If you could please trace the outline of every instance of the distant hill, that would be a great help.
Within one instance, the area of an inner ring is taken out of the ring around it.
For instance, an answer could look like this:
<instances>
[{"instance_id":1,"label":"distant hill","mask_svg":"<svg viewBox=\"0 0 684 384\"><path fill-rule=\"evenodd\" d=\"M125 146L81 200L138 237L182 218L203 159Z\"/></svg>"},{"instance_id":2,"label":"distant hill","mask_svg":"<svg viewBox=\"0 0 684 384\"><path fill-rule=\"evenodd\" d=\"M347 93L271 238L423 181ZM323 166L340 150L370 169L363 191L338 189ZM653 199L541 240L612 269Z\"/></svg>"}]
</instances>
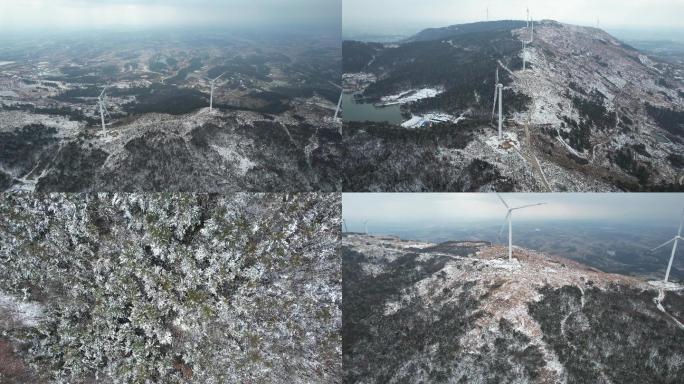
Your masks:
<instances>
[{"instance_id":1,"label":"distant hill","mask_svg":"<svg viewBox=\"0 0 684 384\"><path fill-rule=\"evenodd\" d=\"M364 85L359 91L365 101L377 103L384 97L425 88L444 89L438 95L402 105L402 113L407 117L436 112L458 116L466 113L468 132L475 132L468 139L448 146L441 144L420 151L404 152L405 140L395 131L379 127L378 123L356 122L346 132L350 158L356 157L357 172L347 175L347 190L417 191L435 184L410 169L400 169L396 163L392 174L403 175L394 181L383 178L364 184L365 172L380 168L379 159L391 158L395 149L402 162L423 170L425 159L437 159L448 168L462 170L477 160L495 173L511 179L513 191L681 191L684 187L684 64L647 55L600 29L543 20L535 23L533 41L527 45L524 72L522 45L532 37L524 22L508 21L466 24L426 30L399 44L345 42L343 46L343 69L345 73L372 74L377 80ZM492 124L493 95L496 69L503 88L503 130L525 139L518 150L505 153L484 143L495 134ZM487 179L483 184L461 183L467 190L490 189ZM455 183L445 182L443 188L430 191L460 191ZM379 145L364 145L363 139L374 140L378 136L384 137Z\"/></svg>"},{"instance_id":2,"label":"distant hill","mask_svg":"<svg viewBox=\"0 0 684 384\"><path fill-rule=\"evenodd\" d=\"M502 20L500 21L479 22L464 24L452 25L447 27L435 28L428 28L405 40L402 42L408 42L427 41L443 39L455 37L467 34L475 33L510 30L525 27L526 21L508 20Z\"/></svg>"}]
</instances>

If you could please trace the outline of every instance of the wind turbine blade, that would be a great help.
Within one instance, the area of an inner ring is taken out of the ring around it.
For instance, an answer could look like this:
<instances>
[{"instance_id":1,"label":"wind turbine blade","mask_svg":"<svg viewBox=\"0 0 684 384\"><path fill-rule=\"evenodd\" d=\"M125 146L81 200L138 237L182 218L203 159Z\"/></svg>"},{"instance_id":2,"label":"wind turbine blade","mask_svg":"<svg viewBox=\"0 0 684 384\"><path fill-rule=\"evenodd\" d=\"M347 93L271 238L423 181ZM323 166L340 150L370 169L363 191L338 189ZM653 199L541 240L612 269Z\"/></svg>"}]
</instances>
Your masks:
<instances>
[{"instance_id":1,"label":"wind turbine blade","mask_svg":"<svg viewBox=\"0 0 684 384\"><path fill-rule=\"evenodd\" d=\"M547 203L536 203L538 204L533 204L521 206L513 208L512 210L517 210L525 208L527 208L537 206L544 205Z\"/></svg>"},{"instance_id":2,"label":"wind turbine blade","mask_svg":"<svg viewBox=\"0 0 684 384\"><path fill-rule=\"evenodd\" d=\"M669 244L676 240L677 240L676 236L675 238L671 239L655 248L651 249L651 253L652 252Z\"/></svg>"},{"instance_id":3,"label":"wind turbine blade","mask_svg":"<svg viewBox=\"0 0 684 384\"><path fill-rule=\"evenodd\" d=\"M510 210L507 214L501 227L500 230L498 237L500 239L502 235L508 220L509 216L511 215L511 211Z\"/></svg>"},{"instance_id":4,"label":"wind turbine blade","mask_svg":"<svg viewBox=\"0 0 684 384\"><path fill-rule=\"evenodd\" d=\"M211 81L215 81L217 80L226 74L228 72L225 72L223 73Z\"/></svg>"},{"instance_id":5,"label":"wind turbine blade","mask_svg":"<svg viewBox=\"0 0 684 384\"><path fill-rule=\"evenodd\" d=\"M508 205L500 195L497 191L496 195L506 208L510 210L510 207Z\"/></svg>"},{"instance_id":6,"label":"wind turbine blade","mask_svg":"<svg viewBox=\"0 0 684 384\"><path fill-rule=\"evenodd\" d=\"M682 212L682 217L680 221L680 225L678 231L677 236L681 236L682 228L682 227L684 224L684 208Z\"/></svg>"},{"instance_id":7,"label":"wind turbine blade","mask_svg":"<svg viewBox=\"0 0 684 384\"><path fill-rule=\"evenodd\" d=\"M100 95L99 98L103 98L104 93L105 95L106 87L104 87L103 90Z\"/></svg>"}]
</instances>

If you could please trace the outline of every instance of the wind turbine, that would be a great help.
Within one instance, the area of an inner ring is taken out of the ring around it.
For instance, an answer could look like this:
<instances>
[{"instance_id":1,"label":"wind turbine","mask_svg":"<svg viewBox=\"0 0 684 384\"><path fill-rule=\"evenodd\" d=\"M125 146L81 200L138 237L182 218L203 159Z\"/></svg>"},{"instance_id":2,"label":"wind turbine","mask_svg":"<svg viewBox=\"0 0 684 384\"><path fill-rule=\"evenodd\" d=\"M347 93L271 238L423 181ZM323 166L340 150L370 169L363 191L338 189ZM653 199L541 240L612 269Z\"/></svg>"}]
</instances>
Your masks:
<instances>
[{"instance_id":1,"label":"wind turbine","mask_svg":"<svg viewBox=\"0 0 684 384\"><path fill-rule=\"evenodd\" d=\"M512 215L514 211L522 209L547 204L545 203L539 203L527 205L516 207L511 208L497 192L496 194L497 196L506 208L508 210L505 219L504 223L501 228L499 235L500 238L507 221L508 225L508 258L510 262L512 259Z\"/></svg>"},{"instance_id":2,"label":"wind turbine","mask_svg":"<svg viewBox=\"0 0 684 384\"><path fill-rule=\"evenodd\" d=\"M495 79L494 86L495 84L494 93L494 98L492 110L491 119L493 120L496 108L497 95L498 89L497 90L497 85L499 82L499 71L497 66L495 74Z\"/></svg>"},{"instance_id":3,"label":"wind turbine","mask_svg":"<svg viewBox=\"0 0 684 384\"><path fill-rule=\"evenodd\" d=\"M220 78L225 75L226 72L225 72L220 75L212 80L210 80L211 85L210 98L210 106L209 111L211 112L213 109L213 94L215 86L215 82Z\"/></svg>"},{"instance_id":4,"label":"wind turbine","mask_svg":"<svg viewBox=\"0 0 684 384\"><path fill-rule=\"evenodd\" d=\"M111 117L106 107L106 86L101 93L98 98L98 103L101 119L102 130L105 131L106 128L105 117L106 114L108 117Z\"/></svg>"},{"instance_id":5,"label":"wind turbine","mask_svg":"<svg viewBox=\"0 0 684 384\"><path fill-rule=\"evenodd\" d=\"M346 220L343 219L342 221L343 223L343 228L344 232L348 232L347 223L346 225Z\"/></svg>"},{"instance_id":6,"label":"wind turbine","mask_svg":"<svg viewBox=\"0 0 684 384\"><path fill-rule=\"evenodd\" d=\"M682 229L684 222L684 209L682 212L682 217L680 221L680 225L676 236L673 238L655 248L651 250L652 252L671 243L673 243L670 260L669 261L664 280L665 284L668 282L669 276L679 240L684 240L684 239L681 235Z\"/></svg>"},{"instance_id":7,"label":"wind turbine","mask_svg":"<svg viewBox=\"0 0 684 384\"><path fill-rule=\"evenodd\" d=\"M489 21L489 10L487 5L486 10L486 21Z\"/></svg>"},{"instance_id":8,"label":"wind turbine","mask_svg":"<svg viewBox=\"0 0 684 384\"><path fill-rule=\"evenodd\" d=\"M368 224L369 220L366 220L364 223L365 233L367 236L369 232L368 231Z\"/></svg>"},{"instance_id":9,"label":"wind turbine","mask_svg":"<svg viewBox=\"0 0 684 384\"><path fill-rule=\"evenodd\" d=\"M493 119L496 107L497 98L499 102L499 110L498 133L498 137L500 141L502 138L502 93L503 85L499 81L499 77L498 66L496 70L495 81L495 89L493 106L492 111L492 119Z\"/></svg>"},{"instance_id":10,"label":"wind turbine","mask_svg":"<svg viewBox=\"0 0 684 384\"><path fill-rule=\"evenodd\" d=\"M534 20L532 19L530 19L530 24L531 28L530 39L529 44L533 43L534 33Z\"/></svg>"},{"instance_id":11,"label":"wind turbine","mask_svg":"<svg viewBox=\"0 0 684 384\"><path fill-rule=\"evenodd\" d=\"M524 41L524 39L522 43L523 47L522 55L523 59L523 71L527 70L526 69L526 48L528 44L532 44L533 40L534 23L532 19L530 17L530 12L528 7L527 9L527 28L530 32L529 41Z\"/></svg>"}]
</instances>

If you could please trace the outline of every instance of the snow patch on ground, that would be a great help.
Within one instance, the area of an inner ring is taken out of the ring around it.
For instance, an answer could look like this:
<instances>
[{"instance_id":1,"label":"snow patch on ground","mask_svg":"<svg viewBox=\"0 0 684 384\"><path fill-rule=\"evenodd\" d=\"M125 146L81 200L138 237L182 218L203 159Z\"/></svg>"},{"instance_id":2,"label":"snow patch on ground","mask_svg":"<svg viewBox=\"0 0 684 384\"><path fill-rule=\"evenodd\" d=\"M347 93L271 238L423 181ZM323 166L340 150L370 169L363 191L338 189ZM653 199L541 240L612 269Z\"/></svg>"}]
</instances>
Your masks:
<instances>
[{"instance_id":1,"label":"snow patch on ground","mask_svg":"<svg viewBox=\"0 0 684 384\"><path fill-rule=\"evenodd\" d=\"M520 262L516 259L509 260L495 259L490 260L485 260L484 263L489 267L496 269L501 269L509 271L516 270L521 268Z\"/></svg>"},{"instance_id":2,"label":"snow patch on ground","mask_svg":"<svg viewBox=\"0 0 684 384\"><path fill-rule=\"evenodd\" d=\"M414 115L408 120L401 124L402 127L407 128L418 128L432 123L436 123L451 122L456 124L465 118L464 113L457 117L453 115L445 113L433 113L435 112L422 115Z\"/></svg>"},{"instance_id":3,"label":"snow patch on ground","mask_svg":"<svg viewBox=\"0 0 684 384\"><path fill-rule=\"evenodd\" d=\"M682 290L684 290L684 286L673 282L665 282L661 280L657 280L659 281L649 281L648 284L659 289L675 291Z\"/></svg>"},{"instance_id":4,"label":"snow patch on ground","mask_svg":"<svg viewBox=\"0 0 684 384\"><path fill-rule=\"evenodd\" d=\"M58 116L34 114L21 111L0 111L0 132L8 132L28 125L37 124L41 124L47 127L52 127L57 129L56 137L71 137L76 135L85 129L86 124L82 122L72 121L62 116Z\"/></svg>"},{"instance_id":5,"label":"snow patch on ground","mask_svg":"<svg viewBox=\"0 0 684 384\"><path fill-rule=\"evenodd\" d=\"M237 168L243 176L251 169L257 164L247 158L242 156L234 151L230 148L223 147L215 145L211 145L211 148L218 153L221 157L230 162L233 163L237 162Z\"/></svg>"},{"instance_id":6,"label":"snow patch on ground","mask_svg":"<svg viewBox=\"0 0 684 384\"><path fill-rule=\"evenodd\" d=\"M399 104L403 104L416 101L423 99L430 98L434 97L444 92L444 88L421 88L423 89L405 91L398 94L386 96L382 97L380 104L385 106Z\"/></svg>"},{"instance_id":7,"label":"snow patch on ground","mask_svg":"<svg viewBox=\"0 0 684 384\"><path fill-rule=\"evenodd\" d=\"M435 245L430 243L412 242L408 242L410 243L402 244L401 247L404 248L415 248L422 249L433 246Z\"/></svg>"},{"instance_id":8,"label":"snow patch on ground","mask_svg":"<svg viewBox=\"0 0 684 384\"><path fill-rule=\"evenodd\" d=\"M520 150L520 143L517 136L516 132L503 132L501 141L497 135L491 137L486 140L486 144L493 149L498 153L503 154L508 153L515 150Z\"/></svg>"},{"instance_id":9,"label":"snow patch on ground","mask_svg":"<svg viewBox=\"0 0 684 384\"><path fill-rule=\"evenodd\" d=\"M39 303L21 301L13 296L4 294L3 292L0 292L0 315L4 317L8 316L13 321L27 327L36 327L43 315L42 307Z\"/></svg>"}]
</instances>

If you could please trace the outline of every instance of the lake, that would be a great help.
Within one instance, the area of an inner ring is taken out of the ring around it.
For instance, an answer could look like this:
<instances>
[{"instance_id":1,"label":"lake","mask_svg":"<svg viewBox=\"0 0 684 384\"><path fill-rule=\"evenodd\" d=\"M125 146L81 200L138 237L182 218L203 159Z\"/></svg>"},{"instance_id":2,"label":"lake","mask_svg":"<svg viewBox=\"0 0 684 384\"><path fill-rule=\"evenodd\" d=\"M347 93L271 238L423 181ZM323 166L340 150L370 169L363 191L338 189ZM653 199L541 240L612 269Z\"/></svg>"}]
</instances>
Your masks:
<instances>
[{"instance_id":1,"label":"lake","mask_svg":"<svg viewBox=\"0 0 684 384\"><path fill-rule=\"evenodd\" d=\"M388 122L394 124L400 124L405 121L401 114L400 105L393 105L382 107L378 107L370 103L357 103L354 99L354 94L345 93L342 100L343 110L343 121L361 121Z\"/></svg>"}]
</instances>

